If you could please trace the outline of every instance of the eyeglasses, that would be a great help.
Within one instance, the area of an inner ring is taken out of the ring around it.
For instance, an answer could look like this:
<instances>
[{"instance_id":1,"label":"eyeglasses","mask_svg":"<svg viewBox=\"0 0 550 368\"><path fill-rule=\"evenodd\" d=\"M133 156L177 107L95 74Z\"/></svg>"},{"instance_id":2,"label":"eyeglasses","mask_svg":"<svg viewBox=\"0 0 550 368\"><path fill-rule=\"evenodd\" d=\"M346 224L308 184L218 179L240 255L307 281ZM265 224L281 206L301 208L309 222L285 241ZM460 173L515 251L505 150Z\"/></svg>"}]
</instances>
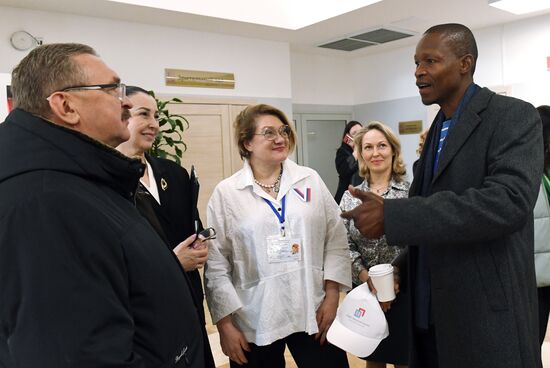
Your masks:
<instances>
[{"instance_id":1,"label":"eyeglasses","mask_svg":"<svg viewBox=\"0 0 550 368\"><path fill-rule=\"evenodd\" d=\"M86 90L103 90L101 91L115 90L117 94L116 97L121 101L123 100L126 94L126 85L123 83L113 83L109 84L85 85L75 86L71 86L55 92L66 92Z\"/></svg>"},{"instance_id":2,"label":"eyeglasses","mask_svg":"<svg viewBox=\"0 0 550 368\"><path fill-rule=\"evenodd\" d=\"M203 242L212 239L216 239L216 231L214 228L210 227L208 227L200 232L197 236L199 241Z\"/></svg>"},{"instance_id":3,"label":"eyeglasses","mask_svg":"<svg viewBox=\"0 0 550 368\"><path fill-rule=\"evenodd\" d=\"M262 133L256 133L253 135L263 135L266 140L272 141L276 139L277 135L279 135L283 138L289 138L291 132L291 128L287 125L283 125L277 130L273 128L267 127L269 128L264 129Z\"/></svg>"}]
</instances>

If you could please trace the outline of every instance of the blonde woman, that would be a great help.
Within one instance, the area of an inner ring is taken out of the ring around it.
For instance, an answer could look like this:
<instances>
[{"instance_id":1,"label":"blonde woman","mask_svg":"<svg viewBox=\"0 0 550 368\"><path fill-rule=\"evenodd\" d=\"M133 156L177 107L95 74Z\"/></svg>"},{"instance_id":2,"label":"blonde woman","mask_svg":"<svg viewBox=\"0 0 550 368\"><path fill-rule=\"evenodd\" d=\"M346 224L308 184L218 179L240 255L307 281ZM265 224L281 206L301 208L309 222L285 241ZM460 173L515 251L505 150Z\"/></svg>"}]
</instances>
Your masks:
<instances>
[{"instance_id":1,"label":"blonde woman","mask_svg":"<svg viewBox=\"0 0 550 368\"><path fill-rule=\"evenodd\" d=\"M401 148L399 140L389 127L379 122L373 121L356 133L355 138L355 148L359 166L359 175L365 179L357 188L374 193L384 198L403 198L408 196L409 184L405 179L406 170L401 154ZM406 306L408 297L406 293L400 292L394 301L382 303L382 308L386 313L390 334L367 359L366 368L384 368L388 362L398 367L406 367L408 359L408 327ZM343 220L348 232L348 239L352 261L352 272L354 285L358 285L368 281L368 269L372 266L385 263L391 263L393 259L399 255L404 248L387 244L385 236L377 239L364 238L355 227L353 221ZM340 206L343 211L349 211L362 203L347 191L343 195Z\"/></svg>"}]
</instances>

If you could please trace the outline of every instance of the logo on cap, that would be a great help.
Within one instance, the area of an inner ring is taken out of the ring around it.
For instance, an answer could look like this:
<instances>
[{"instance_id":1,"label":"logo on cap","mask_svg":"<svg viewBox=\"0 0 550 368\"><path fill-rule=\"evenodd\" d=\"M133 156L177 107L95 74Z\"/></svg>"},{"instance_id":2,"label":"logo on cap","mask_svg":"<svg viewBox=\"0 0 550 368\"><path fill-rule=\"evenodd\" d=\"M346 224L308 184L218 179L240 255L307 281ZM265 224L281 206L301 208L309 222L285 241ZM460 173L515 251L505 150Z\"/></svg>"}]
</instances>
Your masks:
<instances>
[{"instance_id":1,"label":"logo on cap","mask_svg":"<svg viewBox=\"0 0 550 368\"><path fill-rule=\"evenodd\" d=\"M366 309L362 308L357 308L354 313L354 317L359 319L360 318L365 316Z\"/></svg>"}]
</instances>

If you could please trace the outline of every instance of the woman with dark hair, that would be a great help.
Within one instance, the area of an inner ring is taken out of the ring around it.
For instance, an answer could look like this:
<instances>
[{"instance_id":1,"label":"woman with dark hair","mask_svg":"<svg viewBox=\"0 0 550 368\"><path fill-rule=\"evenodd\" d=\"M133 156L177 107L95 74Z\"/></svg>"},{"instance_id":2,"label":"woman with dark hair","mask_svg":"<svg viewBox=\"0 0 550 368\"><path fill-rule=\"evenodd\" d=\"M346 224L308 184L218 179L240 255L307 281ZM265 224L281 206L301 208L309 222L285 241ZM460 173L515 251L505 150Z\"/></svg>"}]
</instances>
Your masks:
<instances>
[{"instance_id":1,"label":"woman with dark hair","mask_svg":"<svg viewBox=\"0 0 550 368\"><path fill-rule=\"evenodd\" d=\"M550 106L544 105L537 108L542 121L544 157L544 170L542 174L542 181L534 211L534 231L535 253L535 265L537 285L539 314L539 339L541 346L545 338L550 310L550 202L549 204L550 196Z\"/></svg>"},{"instance_id":2,"label":"woman with dark hair","mask_svg":"<svg viewBox=\"0 0 550 368\"><path fill-rule=\"evenodd\" d=\"M130 132L130 139L116 147L119 151L130 157L140 158L146 166L136 194L136 207L175 254L184 270L194 298L195 305L204 325L205 319L203 304L204 297L201 279L198 270L206 263L208 256L208 247L205 242L197 241L195 218L198 219L198 212L191 200L191 184L188 172L175 162L165 159L153 157L146 153L151 147L159 130L158 113L156 100L145 90L139 87L126 86L126 94L133 106L130 113L128 128ZM203 327L206 367L211 368L215 367L206 331ZM199 229L203 226L199 222Z\"/></svg>"},{"instance_id":3,"label":"woman with dark hair","mask_svg":"<svg viewBox=\"0 0 550 368\"><path fill-rule=\"evenodd\" d=\"M362 125L357 121L349 121L346 126L342 138L342 142L336 153L335 164L339 177L338 187L334 197L337 203L340 203L343 194L347 189L350 184L357 185L361 182L360 177L358 183L352 183L352 178L358 171L358 167L357 158L353 155L354 146L354 142L353 138L357 132L361 129Z\"/></svg>"},{"instance_id":4,"label":"woman with dark hair","mask_svg":"<svg viewBox=\"0 0 550 368\"><path fill-rule=\"evenodd\" d=\"M336 315L340 291L351 287L351 269L346 234L338 207L317 172L309 168L300 166L287 158L295 147L296 136L285 114L275 107L262 104L248 107L237 116L235 123L235 136L240 155L244 162L243 168L217 185L209 201L207 213L208 224L217 230L217 238L211 241L209 259L205 270L206 292L209 309L219 331L222 350L230 359L230 367L265 368L285 368L284 349L288 347L299 368L348 368L346 353L325 341L327 332Z\"/></svg>"}]
</instances>

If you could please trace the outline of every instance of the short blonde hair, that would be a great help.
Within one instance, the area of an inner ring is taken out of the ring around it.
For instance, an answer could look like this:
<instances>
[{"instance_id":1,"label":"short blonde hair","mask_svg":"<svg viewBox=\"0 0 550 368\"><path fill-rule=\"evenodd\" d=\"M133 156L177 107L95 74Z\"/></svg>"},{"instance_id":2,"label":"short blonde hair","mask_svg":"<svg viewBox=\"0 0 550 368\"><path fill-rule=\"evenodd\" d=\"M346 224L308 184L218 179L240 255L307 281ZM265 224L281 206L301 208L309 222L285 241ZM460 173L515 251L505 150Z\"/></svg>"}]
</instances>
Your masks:
<instances>
[{"instance_id":1,"label":"short blonde hair","mask_svg":"<svg viewBox=\"0 0 550 368\"><path fill-rule=\"evenodd\" d=\"M401 147L399 139L389 127L378 121L370 121L367 125L357 132L354 138L354 148L357 154L359 170L359 175L366 180L371 176L367 164L362 155L362 141L365 134L372 130L377 130L383 134L392 148L393 153L392 164L392 178L399 183L405 179L406 171L406 167L403 161L401 151Z\"/></svg>"},{"instance_id":2,"label":"short blonde hair","mask_svg":"<svg viewBox=\"0 0 550 368\"><path fill-rule=\"evenodd\" d=\"M249 106L239 113L234 123L235 133L235 138L239 151L240 156L242 159L250 157L250 152L246 149L245 144L253 139L256 132L257 123L256 120L258 117L268 115L276 117L285 125L289 126L291 130L289 134L289 154L295 149L296 135L285 114L280 110L272 106L265 104L259 104L257 105Z\"/></svg>"}]
</instances>

